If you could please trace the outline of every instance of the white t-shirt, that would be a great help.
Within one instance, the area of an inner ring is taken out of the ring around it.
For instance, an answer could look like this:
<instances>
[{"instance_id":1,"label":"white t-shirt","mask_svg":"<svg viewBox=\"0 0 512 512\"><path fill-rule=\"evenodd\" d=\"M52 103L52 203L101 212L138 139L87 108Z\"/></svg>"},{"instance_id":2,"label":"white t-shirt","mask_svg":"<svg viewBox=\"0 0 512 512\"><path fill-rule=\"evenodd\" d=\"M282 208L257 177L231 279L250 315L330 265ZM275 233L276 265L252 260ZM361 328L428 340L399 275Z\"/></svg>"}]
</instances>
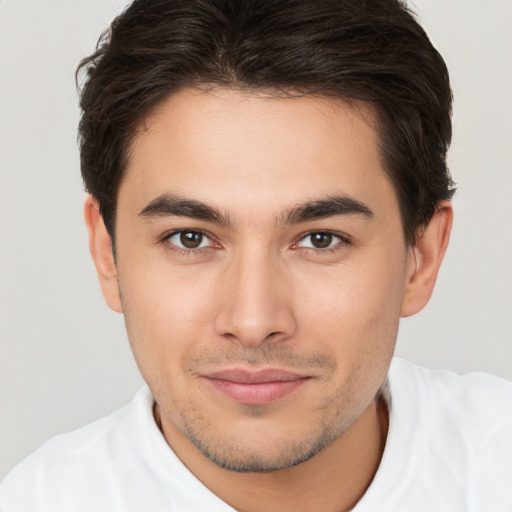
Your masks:
<instances>
[{"instance_id":1,"label":"white t-shirt","mask_svg":"<svg viewBox=\"0 0 512 512\"><path fill-rule=\"evenodd\" d=\"M486 374L475 373L462 376L443 370L428 370L395 358L389 371L390 421L388 437L383 458L371 485L353 512L512 512L512 383ZM234 510L210 491L184 466L169 447L155 423L152 412L153 400L148 388L144 386L127 406L107 417L75 431L55 437L15 467L0 486L0 512L154 512L159 511L226 512Z\"/></svg>"}]
</instances>

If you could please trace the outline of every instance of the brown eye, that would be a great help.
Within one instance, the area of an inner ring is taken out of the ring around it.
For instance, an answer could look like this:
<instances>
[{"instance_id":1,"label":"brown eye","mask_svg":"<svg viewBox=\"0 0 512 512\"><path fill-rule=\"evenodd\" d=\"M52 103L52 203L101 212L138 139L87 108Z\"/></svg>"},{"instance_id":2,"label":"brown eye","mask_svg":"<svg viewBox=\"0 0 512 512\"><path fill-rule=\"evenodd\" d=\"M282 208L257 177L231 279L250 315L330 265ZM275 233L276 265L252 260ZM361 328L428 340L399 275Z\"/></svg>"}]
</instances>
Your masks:
<instances>
[{"instance_id":1,"label":"brown eye","mask_svg":"<svg viewBox=\"0 0 512 512\"><path fill-rule=\"evenodd\" d=\"M320 250L340 248L351 244L349 239L340 235L330 232L325 232L319 231L317 232L312 232L305 236L297 243L297 247L322 251Z\"/></svg>"},{"instance_id":2,"label":"brown eye","mask_svg":"<svg viewBox=\"0 0 512 512\"><path fill-rule=\"evenodd\" d=\"M191 231L183 231L180 235L180 241L183 247L190 249L194 249L199 248L203 239L203 234L199 232Z\"/></svg>"},{"instance_id":3,"label":"brown eye","mask_svg":"<svg viewBox=\"0 0 512 512\"><path fill-rule=\"evenodd\" d=\"M211 240L201 231L189 230L184 230L176 232L167 238L167 242L181 249L193 250L211 246L212 244Z\"/></svg>"},{"instance_id":4,"label":"brown eye","mask_svg":"<svg viewBox=\"0 0 512 512\"><path fill-rule=\"evenodd\" d=\"M314 233L310 235L311 243L312 246L318 249L326 248L330 246L333 240L333 235L329 233L317 232L319 233Z\"/></svg>"}]
</instances>

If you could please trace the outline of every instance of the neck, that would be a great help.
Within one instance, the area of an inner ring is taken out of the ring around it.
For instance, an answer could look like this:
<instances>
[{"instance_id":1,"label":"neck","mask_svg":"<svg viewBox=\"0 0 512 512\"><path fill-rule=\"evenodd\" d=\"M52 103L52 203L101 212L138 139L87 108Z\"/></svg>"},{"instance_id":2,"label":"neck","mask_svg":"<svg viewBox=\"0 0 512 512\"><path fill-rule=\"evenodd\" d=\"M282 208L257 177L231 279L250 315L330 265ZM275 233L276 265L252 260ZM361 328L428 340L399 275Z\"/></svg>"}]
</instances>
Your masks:
<instances>
[{"instance_id":1,"label":"neck","mask_svg":"<svg viewBox=\"0 0 512 512\"><path fill-rule=\"evenodd\" d=\"M167 441L181 460L204 485L235 509L241 512L265 512L269 510L279 510L283 512L339 512L352 509L365 493L372 481L381 460L386 440L388 428L388 411L384 399L379 396L364 411L346 432L323 450L304 463L283 470L266 473L239 473L228 471L219 467L208 459L178 431L167 424L162 430L158 405L155 406L155 417Z\"/></svg>"}]
</instances>

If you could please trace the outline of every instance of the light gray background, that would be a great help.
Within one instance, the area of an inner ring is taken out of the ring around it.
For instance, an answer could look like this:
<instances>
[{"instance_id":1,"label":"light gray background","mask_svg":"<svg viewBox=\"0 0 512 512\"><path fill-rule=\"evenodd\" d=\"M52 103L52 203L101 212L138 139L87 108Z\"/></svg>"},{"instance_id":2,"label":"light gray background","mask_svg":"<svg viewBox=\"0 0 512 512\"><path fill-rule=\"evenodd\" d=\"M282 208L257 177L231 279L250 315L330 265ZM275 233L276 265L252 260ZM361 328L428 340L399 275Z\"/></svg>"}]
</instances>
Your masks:
<instances>
[{"instance_id":1,"label":"light gray background","mask_svg":"<svg viewBox=\"0 0 512 512\"><path fill-rule=\"evenodd\" d=\"M131 356L121 316L109 311L103 303L90 257L82 217L83 192L79 172L76 133L79 112L72 74L79 60L92 51L99 34L125 3L121 0L0 0L1 101L0 106L1 148L0 273L0 478L19 460L51 436L87 423L125 404L142 382ZM416 0L415 5L427 32L446 60L451 73L455 98L454 139L449 162L459 190L454 203L456 216L451 245L431 303L421 314L402 322L397 354L431 367L446 367L457 371L484 370L512 379L512 5L511 0Z\"/></svg>"}]
</instances>

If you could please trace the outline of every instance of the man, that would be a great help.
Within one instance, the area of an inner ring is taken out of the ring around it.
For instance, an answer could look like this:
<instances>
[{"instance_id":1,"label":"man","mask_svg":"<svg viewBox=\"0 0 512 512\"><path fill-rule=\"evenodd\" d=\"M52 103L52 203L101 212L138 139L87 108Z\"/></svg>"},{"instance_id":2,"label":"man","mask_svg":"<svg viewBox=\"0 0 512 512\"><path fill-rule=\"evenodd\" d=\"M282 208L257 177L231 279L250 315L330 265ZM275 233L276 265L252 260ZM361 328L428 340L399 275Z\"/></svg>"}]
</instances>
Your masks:
<instances>
[{"instance_id":1,"label":"man","mask_svg":"<svg viewBox=\"0 0 512 512\"><path fill-rule=\"evenodd\" d=\"M388 1L138 0L117 19L95 53L81 65L89 71L82 94L81 149L82 174L90 195L84 208L90 247L107 305L125 316L127 331L137 363L147 384L129 406L98 422L50 441L15 469L0 490L0 510L245 510L249 511L510 510L512 503L507 464L512 454L512 388L507 382L488 376L432 372L392 358L400 317L414 314L427 304L450 236L453 186L444 161L451 134L451 94L445 64L412 16L397 1Z\"/></svg>"}]
</instances>

